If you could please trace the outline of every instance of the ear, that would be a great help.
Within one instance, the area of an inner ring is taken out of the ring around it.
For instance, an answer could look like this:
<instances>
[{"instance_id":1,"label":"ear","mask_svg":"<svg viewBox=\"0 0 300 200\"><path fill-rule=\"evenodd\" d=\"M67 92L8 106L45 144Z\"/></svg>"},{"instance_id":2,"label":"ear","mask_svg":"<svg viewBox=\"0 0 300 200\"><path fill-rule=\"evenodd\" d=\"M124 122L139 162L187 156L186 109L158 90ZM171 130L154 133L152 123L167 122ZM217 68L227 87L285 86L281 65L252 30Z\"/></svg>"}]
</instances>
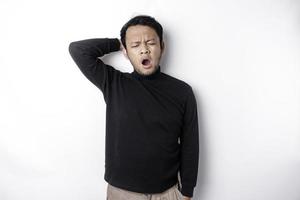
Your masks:
<instances>
[{"instance_id":1,"label":"ear","mask_svg":"<svg viewBox=\"0 0 300 200\"><path fill-rule=\"evenodd\" d=\"M165 51L165 45L164 40L161 45L161 53L162 55Z\"/></svg>"}]
</instances>

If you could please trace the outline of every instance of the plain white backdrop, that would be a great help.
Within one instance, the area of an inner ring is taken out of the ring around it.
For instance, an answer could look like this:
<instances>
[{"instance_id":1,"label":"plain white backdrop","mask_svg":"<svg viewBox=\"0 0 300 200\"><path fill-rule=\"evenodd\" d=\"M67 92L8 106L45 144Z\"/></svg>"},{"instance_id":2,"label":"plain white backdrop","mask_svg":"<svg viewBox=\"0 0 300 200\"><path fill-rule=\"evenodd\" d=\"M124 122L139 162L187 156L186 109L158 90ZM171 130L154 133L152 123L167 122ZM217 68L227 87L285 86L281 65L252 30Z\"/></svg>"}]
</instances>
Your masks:
<instances>
[{"instance_id":1,"label":"plain white backdrop","mask_svg":"<svg viewBox=\"0 0 300 200\"><path fill-rule=\"evenodd\" d=\"M197 99L200 131L200 154L198 182L194 194L193 200L300 200L300 19L300 2L296 0L198 0L193 1L153 0L105 1L95 0L75 1L1 0L0 7L0 200L101 200L106 198L106 183L104 179L105 121L105 104L102 93L84 77L69 55L68 46L71 41L99 37L119 37L119 31L125 22L137 14L148 14L154 16L163 26L165 31L166 51L162 61L162 71L187 82L193 87ZM104 57L105 61L123 71L131 72L133 68L120 51Z\"/></svg>"}]
</instances>

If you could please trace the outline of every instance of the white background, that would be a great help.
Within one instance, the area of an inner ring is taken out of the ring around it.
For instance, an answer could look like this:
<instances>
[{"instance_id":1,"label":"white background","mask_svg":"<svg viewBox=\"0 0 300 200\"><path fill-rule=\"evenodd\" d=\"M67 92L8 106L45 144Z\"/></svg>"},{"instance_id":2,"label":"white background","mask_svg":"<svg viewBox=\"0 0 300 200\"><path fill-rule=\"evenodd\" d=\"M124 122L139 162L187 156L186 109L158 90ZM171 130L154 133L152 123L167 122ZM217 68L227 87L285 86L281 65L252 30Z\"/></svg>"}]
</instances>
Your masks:
<instances>
[{"instance_id":1,"label":"white background","mask_svg":"<svg viewBox=\"0 0 300 200\"><path fill-rule=\"evenodd\" d=\"M200 138L200 154L198 182L192 199L207 200L300 200L300 14L300 2L295 0L203 0L187 1L160 0L102 1L98 0L72 1L53 0L49 1L33 1L1 0L0 7L0 200L103 200L106 195L106 183L104 179L105 103L101 92L84 77L69 55L68 46L71 41L97 37L119 37L119 32L123 24L130 18L137 14L148 14L154 16L165 28L166 52L162 61L162 71L187 82L193 87L198 103ZM109 56L105 56L105 61L124 71L132 72L133 68L119 51Z\"/></svg>"}]
</instances>

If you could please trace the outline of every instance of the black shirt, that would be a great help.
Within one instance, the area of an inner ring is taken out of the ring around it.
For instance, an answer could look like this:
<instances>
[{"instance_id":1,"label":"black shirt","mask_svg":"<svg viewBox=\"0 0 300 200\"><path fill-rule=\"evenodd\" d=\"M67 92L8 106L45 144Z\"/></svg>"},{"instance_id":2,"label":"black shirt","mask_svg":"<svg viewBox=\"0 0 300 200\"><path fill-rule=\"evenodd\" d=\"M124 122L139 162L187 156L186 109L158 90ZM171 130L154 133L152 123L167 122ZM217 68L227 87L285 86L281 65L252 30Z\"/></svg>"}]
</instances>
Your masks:
<instances>
[{"instance_id":1,"label":"black shirt","mask_svg":"<svg viewBox=\"0 0 300 200\"><path fill-rule=\"evenodd\" d=\"M106 104L105 169L104 179L113 186L140 193L160 193L179 182L181 194L192 197L197 180L199 148L199 141L197 111L196 100L191 86L183 81L161 72L161 66L153 73L149 75L140 75L135 69L132 73L123 72L105 63L99 58L108 53L120 50L120 41L116 38L95 38L71 42L69 46L69 53L81 71L102 93Z\"/></svg>"}]
</instances>

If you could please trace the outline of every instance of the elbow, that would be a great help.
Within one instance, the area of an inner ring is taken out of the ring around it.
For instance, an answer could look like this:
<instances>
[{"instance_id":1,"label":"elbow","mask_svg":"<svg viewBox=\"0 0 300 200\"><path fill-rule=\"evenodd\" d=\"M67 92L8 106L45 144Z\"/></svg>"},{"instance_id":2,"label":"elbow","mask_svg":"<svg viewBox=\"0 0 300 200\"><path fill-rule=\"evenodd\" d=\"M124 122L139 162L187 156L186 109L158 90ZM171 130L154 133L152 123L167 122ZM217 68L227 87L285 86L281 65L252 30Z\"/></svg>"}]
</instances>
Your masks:
<instances>
[{"instance_id":1,"label":"elbow","mask_svg":"<svg viewBox=\"0 0 300 200\"><path fill-rule=\"evenodd\" d=\"M81 49L79 44L75 41L71 42L70 41L68 48L68 50L71 56L74 57L72 56L76 57L82 54L82 49Z\"/></svg>"},{"instance_id":2,"label":"elbow","mask_svg":"<svg viewBox=\"0 0 300 200\"><path fill-rule=\"evenodd\" d=\"M75 42L70 42L68 48L69 53L72 54L74 52L76 44L75 46Z\"/></svg>"}]
</instances>

